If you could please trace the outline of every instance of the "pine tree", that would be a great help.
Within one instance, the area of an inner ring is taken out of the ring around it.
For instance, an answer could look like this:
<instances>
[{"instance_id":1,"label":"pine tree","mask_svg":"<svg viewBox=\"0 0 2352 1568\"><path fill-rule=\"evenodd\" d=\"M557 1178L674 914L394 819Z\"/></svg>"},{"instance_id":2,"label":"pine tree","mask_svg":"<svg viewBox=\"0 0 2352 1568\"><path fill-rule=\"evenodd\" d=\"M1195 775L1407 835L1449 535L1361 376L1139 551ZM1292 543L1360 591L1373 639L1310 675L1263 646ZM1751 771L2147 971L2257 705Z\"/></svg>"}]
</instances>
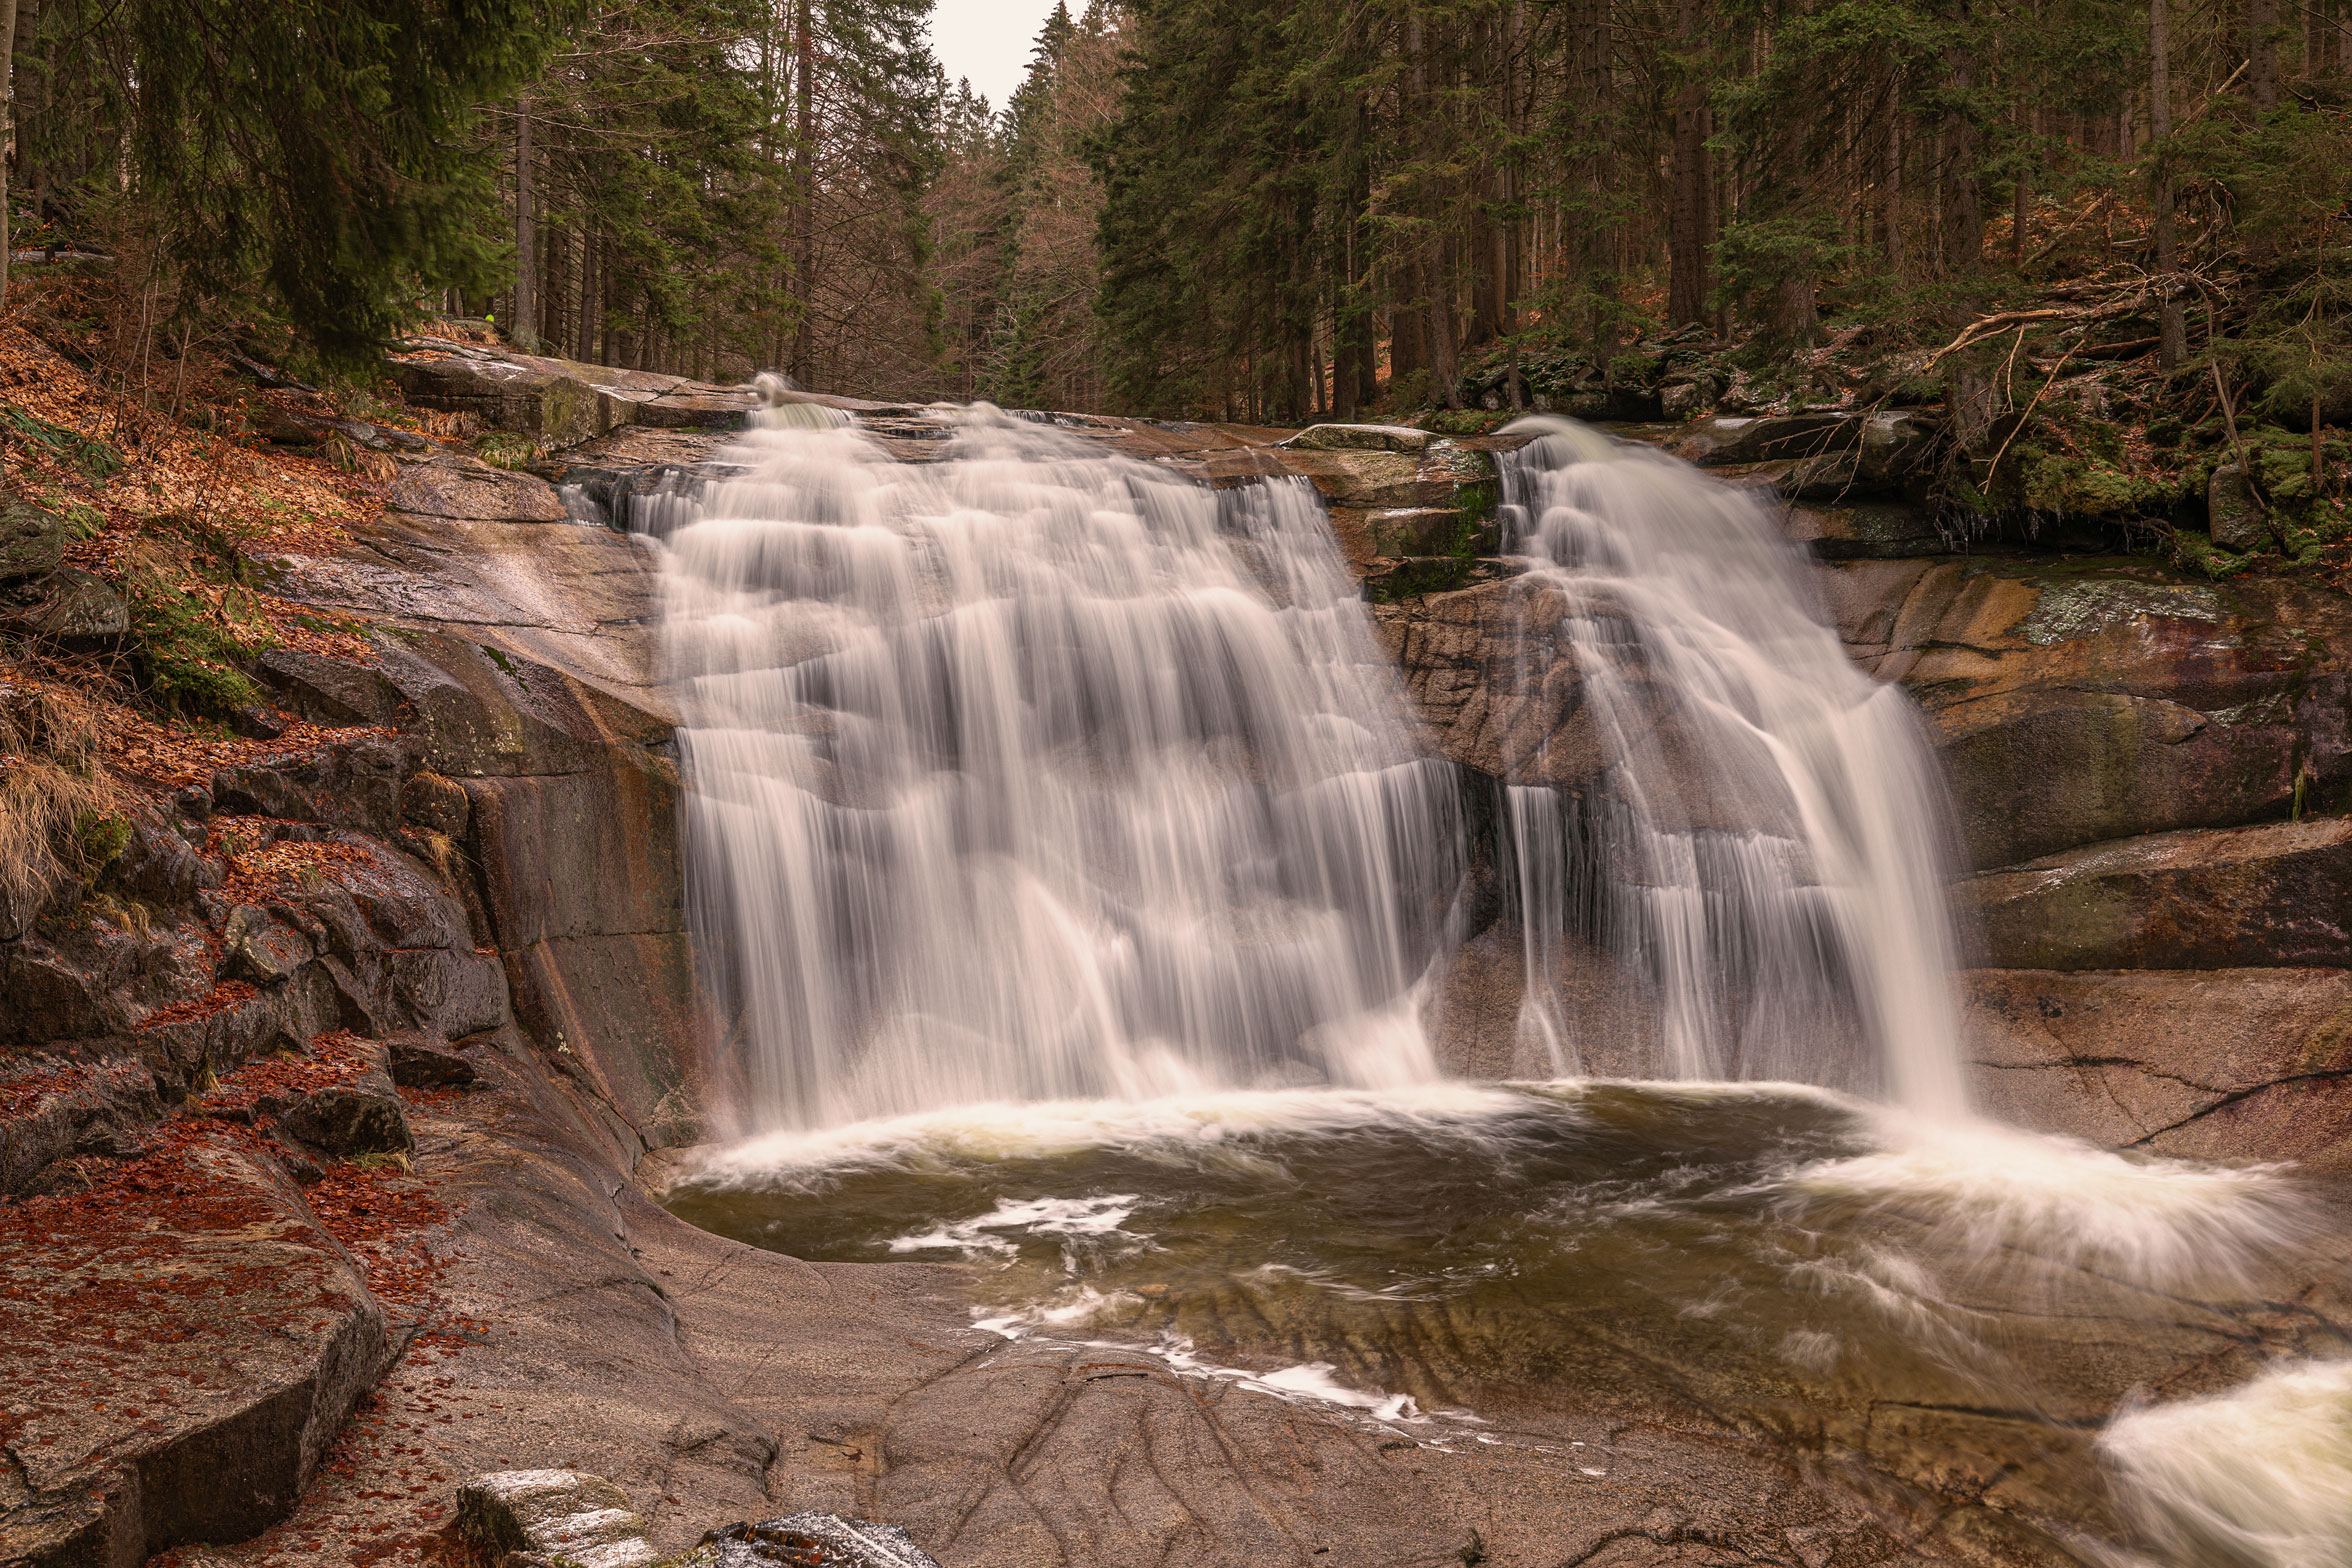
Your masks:
<instances>
[{"instance_id":1,"label":"pine tree","mask_svg":"<svg viewBox=\"0 0 2352 1568\"><path fill-rule=\"evenodd\" d=\"M475 104L504 99L538 71L572 8L567 0L387 0L365 7L299 0L258 7L221 0L125 0L115 40L129 146L142 196L196 292L236 296L263 285L300 337L326 362L364 364L415 318L420 295L448 286L481 286L499 273L502 248L491 225L493 161L473 131Z\"/></svg>"}]
</instances>

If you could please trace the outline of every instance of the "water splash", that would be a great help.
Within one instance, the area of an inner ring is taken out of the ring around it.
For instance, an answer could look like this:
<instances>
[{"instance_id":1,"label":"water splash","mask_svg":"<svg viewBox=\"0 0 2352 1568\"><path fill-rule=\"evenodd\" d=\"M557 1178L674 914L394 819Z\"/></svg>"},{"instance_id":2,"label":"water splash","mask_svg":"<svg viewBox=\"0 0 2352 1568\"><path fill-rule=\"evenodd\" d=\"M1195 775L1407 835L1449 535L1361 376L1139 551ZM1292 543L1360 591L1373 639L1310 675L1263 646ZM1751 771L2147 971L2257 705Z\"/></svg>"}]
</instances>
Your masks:
<instances>
[{"instance_id":1,"label":"water splash","mask_svg":"<svg viewBox=\"0 0 2352 1568\"><path fill-rule=\"evenodd\" d=\"M1531 563L1530 604L1560 609L1559 635L1529 640L1574 661L1582 711L1565 727L1592 756L1586 788L1512 787L1506 813L1517 853L1528 977L1521 1038L1561 1074L1580 1071L1577 1010L1555 979L1570 938L1594 942L1647 990L1658 1044L1649 1075L1693 1079L1794 1079L1892 1098L1917 1110L1947 1115L1965 1108L1950 973L1955 955L1942 890L1947 818L1934 763L1903 695L1859 673L1818 611L1798 557L1755 499L1686 465L1557 419L1515 424L1538 438L1501 460L1507 549Z\"/></svg>"},{"instance_id":2,"label":"water splash","mask_svg":"<svg viewBox=\"0 0 2352 1568\"><path fill-rule=\"evenodd\" d=\"M1215 493L1106 452L1088 439L981 409L940 412L952 432L936 462L902 463L830 411L787 401L769 413L667 538L666 655L683 696L690 919L736 1039L744 1128L814 1127L973 1102L1155 1093L1282 1082L1385 1085L1432 1074L1411 993L1435 955L1462 870L1451 775L1414 755L1398 692L1310 488L1289 482Z\"/></svg>"},{"instance_id":3,"label":"water splash","mask_svg":"<svg viewBox=\"0 0 2352 1568\"><path fill-rule=\"evenodd\" d=\"M2278 1363L2242 1387L2204 1398L2126 1408L2098 1440L2125 1511L2167 1563L2183 1568L2337 1568L2352 1560L2352 1361Z\"/></svg>"}]
</instances>

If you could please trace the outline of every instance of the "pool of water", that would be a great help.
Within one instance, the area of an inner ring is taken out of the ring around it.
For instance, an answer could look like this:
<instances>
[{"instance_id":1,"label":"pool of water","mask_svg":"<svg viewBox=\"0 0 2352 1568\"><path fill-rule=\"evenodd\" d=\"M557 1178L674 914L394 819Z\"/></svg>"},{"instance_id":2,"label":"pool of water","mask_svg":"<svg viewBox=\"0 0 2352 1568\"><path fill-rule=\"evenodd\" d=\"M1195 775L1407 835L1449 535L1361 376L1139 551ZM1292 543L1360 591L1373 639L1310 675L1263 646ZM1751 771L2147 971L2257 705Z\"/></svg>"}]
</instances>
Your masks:
<instances>
[{"instance_id":1,"label":"pool of water","mask_svg":"<svg viewBox=\"0 0 2352 1568\"><path fill-rule=\"evenodd\" d=\"M1808 1087L1567 1082L1370 1092L1303 1090L963 1109L700 1151L668 1194L674 1212L706 1229L807 1259L956 1261L968 1267L974 1319L1006 1336L1102 1340L1154 1349L1178 1369L1317 1404L1436 1446L1542 1432L1563 1414L1705 1423L1860 1462L1904 1485L1959 1497L2002 1487L2006 1511L2069 1553L2134 1528L2094 1440L2125 1399L2282 1337L2275 1304L2312 1268L2313 1201L2284 1173L2135 1158L1977 1123L1926 1124Z\"/></svg>"}]
</instances>

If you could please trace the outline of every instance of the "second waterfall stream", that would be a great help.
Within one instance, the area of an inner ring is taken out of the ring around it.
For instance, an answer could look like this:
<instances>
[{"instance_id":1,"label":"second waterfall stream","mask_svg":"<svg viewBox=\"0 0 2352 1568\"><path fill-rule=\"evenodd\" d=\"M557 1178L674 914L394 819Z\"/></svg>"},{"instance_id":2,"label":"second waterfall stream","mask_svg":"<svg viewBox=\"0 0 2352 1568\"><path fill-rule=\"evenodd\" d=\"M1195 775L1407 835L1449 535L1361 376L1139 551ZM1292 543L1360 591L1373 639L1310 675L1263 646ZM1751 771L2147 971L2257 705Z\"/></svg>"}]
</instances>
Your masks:
<instances>
[{"instance_id":1,"label":"second waterfall stream","mask_svg":"<svg viewBox=\"0 0 2352 1568\"><path fill-rule=\"evenodd\" d=\"M1937 767L1907 700L1854 669L1815 603L1806 566L1753 495L1566 421L1532 421L1501 460L1502 580L1533 686L1572 687L1534 781L1480 778L1432 755L1315 492L1296 478L1212 490L1067 429L985 408L930 410L878 434L813 403L786 403L639 523L662 540L665 661L681 706L689 917L717 1025L706 1098L734 1139L681 1160L666 1199L695 1224L808 1259L919 1259L963 1264L976 1325L1003 1339L1141 1346L1170 1369L1370 1425L1382 1447L1509 1451L1571 1489L1626 1463L1601 1433L1659 1423L1856 1463L2004 1563L2321 1564L2352 1548L2352 1458L2330 1436L2352 1411L2325 1320L2265 1317L2306 1278L2307 1200L2281 1172L2144 1158L2008 1129L1967 1115ZM1433 1030L1477 926L1516 921L1521 969L1505 1053L1528 1083L1452 1079ZM2177 1446L2289 1410L2300 1437L2280 1452L2201 1466ZM2151 1405L2142 1388L2230 1357L2238 1393ZM2083 1324L2128 1326L2087 1355Z\"/></svg>"}]
</instances>

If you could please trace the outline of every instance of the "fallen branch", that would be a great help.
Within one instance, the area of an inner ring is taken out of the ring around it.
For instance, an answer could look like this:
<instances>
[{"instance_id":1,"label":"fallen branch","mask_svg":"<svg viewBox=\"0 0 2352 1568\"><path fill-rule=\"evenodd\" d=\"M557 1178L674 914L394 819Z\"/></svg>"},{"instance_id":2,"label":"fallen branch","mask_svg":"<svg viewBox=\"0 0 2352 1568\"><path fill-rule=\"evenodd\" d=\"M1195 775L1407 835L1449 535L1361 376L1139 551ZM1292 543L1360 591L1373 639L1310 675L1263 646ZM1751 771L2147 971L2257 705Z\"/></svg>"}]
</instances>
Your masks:
<instances>
[{"instance_id":1,"label":"fallen branch","mask_svg":"<svg viewBox=\"0 0 2352 1568\"><path fill-rule=\"evenodd\" d=\"M2029 310L2003 312L1980 318L1965 328L1953 341L1929 356L1922 364L1922 371L1932 369L1941 359L1998 331L2005 331L2009 326L2045 320L2074 318L2086 313L2064 308L2052 307Z\"/></svg>"},{"instance_id":2,"label":"fallen branch","mask_svg":"<svg viewBox=\"0 0 2352 1568\"><path fill-rule=\"evenodd\" d=\"M2036 392L2024 413L2005 439L1986 471L1988 485L1992 482L2009 447L2030 421L2040 402L2056 379L2058 374L2075 351L2075 347L2069 347L2043 384Z\"/></svg>"},{"instance_id":3,"label":"fallen branch","mask_svg":"<svg viewBox=\"0 0 2352 1568\"><path fill-rule=\"evenodd\" d=\"M2248 458L2234 416L2233 405L2227 393L2218 360L2209 364L2228 435L2237 457L2239 469L2244 479L2247 491L2267 518L2270 514L2270 507L2257 486L2255 472Z\"/></svg>"}]
</instances>

